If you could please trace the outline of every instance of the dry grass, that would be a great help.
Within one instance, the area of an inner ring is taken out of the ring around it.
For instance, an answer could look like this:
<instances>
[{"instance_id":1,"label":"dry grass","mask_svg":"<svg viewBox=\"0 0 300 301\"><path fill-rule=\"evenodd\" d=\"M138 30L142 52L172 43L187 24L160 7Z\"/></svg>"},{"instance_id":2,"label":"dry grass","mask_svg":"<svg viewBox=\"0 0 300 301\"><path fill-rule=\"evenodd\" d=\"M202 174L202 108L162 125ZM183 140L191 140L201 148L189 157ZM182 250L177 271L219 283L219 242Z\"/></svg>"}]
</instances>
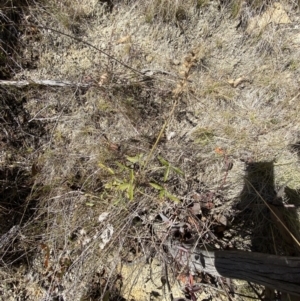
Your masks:
<instances>
[{"instance_id":1,"label":"dry grass","mask_svg":"<svg viewBox=\"0 0 300 301\"><path fill-rule=\"evenodd\" d=\"M298 104L299 43L292 28L300 18L295 9L297 3L280 2L289 19L284 24L275 19L266 25L258 19L271 9L274 1L180 1L155 0L146 2L131 1L127 3L104 1L52 1L43 5L31 5L25 21L32 31L21 31L21 40L28 44L22 55L34 69L24 67L16 73L15 78L61 79L90 83L90 88L68 88L30 87L19 91L2 89L1 117L3 129L1 136L1 196L9 199L13 206L1 201L1 215L10 215L11 221L1 233L5 234L14 225L20 225L20 231L5 246L1 259L2 295L33 300L53 300L58 297L66 300L113 299L123 294L117 271L122 259L126 261L155 252L157 258L164 259L161 241L148 231L163 213L170 221L179 221L198 230L187 233L199 238L199 244L222 248L234 245L238 248L284 254L292 252L289 246L277 244L284 234L277 227L264 204L243 177L251 164L269 162L252 173L265 175L258 184L248 173L246 178L267 202L275 197L274 192L286 184L285 202L297 204L300 176L299 155L299 108ZM84 44L62 35L36 27L50 24L55 29L76 35L137 70L149 69L150 79L132 71ZM286 210L286 223L297 238L299 227L297 212ZM190 214L188 207L205 202L202 214ZM248 27L254 17L264 27ZM257 246L263 232L266 242ZM103 213L108 213L107 219L99 221ZM10 271L17 271L19 276L13 276ZM212 233L212 238L203 233ZM246 233L243 239L240 231Z\"/></svg>"}]
</instances>

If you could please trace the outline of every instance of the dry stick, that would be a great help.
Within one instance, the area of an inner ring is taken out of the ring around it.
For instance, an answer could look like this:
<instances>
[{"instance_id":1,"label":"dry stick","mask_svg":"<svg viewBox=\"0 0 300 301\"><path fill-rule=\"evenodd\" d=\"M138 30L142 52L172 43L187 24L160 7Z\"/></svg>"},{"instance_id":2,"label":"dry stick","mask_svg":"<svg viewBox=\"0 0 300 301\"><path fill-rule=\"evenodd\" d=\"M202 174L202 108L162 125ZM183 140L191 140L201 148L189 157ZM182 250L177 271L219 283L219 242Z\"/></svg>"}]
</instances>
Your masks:
<instances>
[{"instance_id":1,"label":"dry stick","mask_svg":"<svg viewBox=\"0 0 300 301\"><path fill-rule=\"evenodd\" d=\"M88 84L76 83L68 81L54 80L35 80L29 79L31 80L12 81L6 80L0 80L0 86L14 86L20 88L25 86L34 85L44 86L63 87L70 87L77 86L85 88L90 86Z\"/></svg>"},{"instance_id":2,"label":"dry stick","mask_svg":"<svg viewBox=\"0 0 300 301\"><path fill-rule=\"evenodd\" d=\"M151 159L153 153L156 148L159 141L161 137L162 136L165 129L171 119L172 116L174 112L175 108L177 104L177 99L174 103L170 113L167 119L163 125L155 142L151 149L149 154L146 159L145 163L143 167L143 171L147 166L148 164L150 159Z\"/></svg>"},{"instance_id":3,"label":"dry stick","mask_svg":"<svg viewBox=\"0 0 300 301\"><path fill-rule=\"evenodd\" d=\"M172 292L172 291L169 280L168 273L168 268L166 262L164 262L164 269L166 281L166 283L169 293L171 301L175 300L174 299ZM163 285L164 287L164 284Z\"/></svg>"},{"instance_id":4,"label":"dry stick","mask_svg":"<svg viewBox=\"0 0 300 301\"><path fill-rule=\"evenodd\" d=\"M124 67L132 71L137 74L142 75L143 77L147 76L145 71L140 71L132 67L111 55L97 47L88 42L85 41L79 38L52 28L44 26L36 25L34 25L36 28L49 30L56 33L63 35L75 40L88 46L96 50ZM85 87L89 85L81 84L76 84L71 82L65 81L55 81L51 80L39 81L35 81L1 81L0 84L7 85L13 85L19 87L25 86L31 84L45 85L54 86L75 86L73 85ZM182 79L182 78L164 71L160 71L161 73L166 74L172 75L174 77L178 79ZM19 26L28 27L32 27L32 25L28 24L19 24Z\"/></svg>"},{"instance_id":5,"label":"dry stick","mask_svg":"<svg viewBox=\"0 0 300 301\"><path fill-rule=\"evenodd\" d=\"M66 33L60 31L53 28L48 27L39 25L34 25L36 28L49 30L56 33L66 36L79 42L85 44L90 47L98 51L106 56L112 60L113 60L126 68L140 75L142 75L144 76L143 72L142 72L138 70L119 60L113 56L109 54L97 47L88 42L85 41L79 38ZM20 24L20 26L28 27L32 27L32 25L26 24Z\"/></svg>"}]
</instances>

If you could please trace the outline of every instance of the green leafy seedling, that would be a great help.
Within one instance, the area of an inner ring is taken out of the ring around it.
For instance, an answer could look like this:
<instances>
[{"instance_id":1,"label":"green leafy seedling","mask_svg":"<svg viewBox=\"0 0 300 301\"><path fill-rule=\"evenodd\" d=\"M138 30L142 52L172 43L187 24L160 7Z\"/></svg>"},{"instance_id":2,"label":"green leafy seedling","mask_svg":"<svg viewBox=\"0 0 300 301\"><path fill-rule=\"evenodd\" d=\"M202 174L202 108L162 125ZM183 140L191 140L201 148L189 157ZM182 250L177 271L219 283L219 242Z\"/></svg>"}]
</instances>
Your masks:
<instances>
[{"instance_id":1,"label":"green leafy seedling","mask_svg":"<svg viewBox=\"0 0 300 301\"><path fill-rule=\"evenodd\" d=\"M123 179L118 178L113 170L109 168L103 164L99 164L99 166L107 171L112 175L114 176L112 181L111 181L105 185L105 188L114 190L118 190L125 193L128 199L131 201L134 199L135 181L135 177L134 170L132 164L134 164L138 163L142 165L144 161L143 159L144 155L143 154L139 154L133 157L127 156L126 157L127 161L128 161L130 166L127 166L127 163L123 164L119 162L116 162L116 164L119 168L119 172L122 173L122 172L127 173L127 176Z\"/></svg>"},{"instance_id":2,"label":"green leafy seedling","mask_svg":"<svg viewBox=\"0 0 300 301\"><path fill-rule=\"evenodd\" d=\"M129 172L129 177L128 181L127 179L122 180L116 177L115 177L113 181L110 182L105 185L105 188L109 189L113 189L118 190L124 192L126 192L126 195L130 201L132 201L134 197L134 190L135 186L134 184L135 180L134 171L133 169L122 164L118 162L116 163L121 170L122 171L120 172L125 171Z\"/></svg>"},{"instance_id":3,"label":"green leafy seedling","mask_svg":"<svg viewBox=\"0 0 300 301\"><path fill-rule=\"evenodd\" d=\"M111 168L100 162L98 164L99 167L107 171L109 174L114 175L115 173Z\"/></svg>"},{"instance_id":4,"label":"green leafy seedling","mask_svg":"<svg viewBox=\"0 0 300 301\"><path fill-rule=\"evenodd\" d=\"M144 155L142 154L137 154L137 155L133 157L127 156L126 155L126 159L130 162L134 164L137 163L139 163L141 165L143 165L144 161Z\"/></svg>"},{"instance_id":5,"label":"green leafy seedling","mask_svg":"<svg viewBox=\"0 0 300 301\"><path fill-rule=\"evenodd\" d=\"M162 198L168 198L174 202L177 203L181 202L180 201L177 197L173 195L169 192L162 186L156 183L151 182L150 185L155 189L159 191L159 197Z\"/></svg>"},{"instance_id":6,"label":"green leafy seedling","mask_svg":"<svg viewBox=\"0 0 300 301\"><path fill-rule=\"evenodd\" d=\"M125 191L126 193L126 195L130 201L132 201L134 197L134 187L135 189L134 180L135 182L134 171L131 169L130 168L129 181L117 179L117 178L113 181L106 184L105 187L105 188L110 189L115 189L121 191Z\"/></svg>"},{"instance_id":7,"label":"green leafy seedling","mask_svg":"<svg viewBox=\"0 0 300 301\"><path fill-rule=\"evenodd\" d=\"M171 170L180 175L184 175L184 172L180 169L174 166L170 163L160 156L158 156L158 159L163 166L165 167L164 178L164 182L166 182L167 181Z\"/></svg>"}]
</instances>

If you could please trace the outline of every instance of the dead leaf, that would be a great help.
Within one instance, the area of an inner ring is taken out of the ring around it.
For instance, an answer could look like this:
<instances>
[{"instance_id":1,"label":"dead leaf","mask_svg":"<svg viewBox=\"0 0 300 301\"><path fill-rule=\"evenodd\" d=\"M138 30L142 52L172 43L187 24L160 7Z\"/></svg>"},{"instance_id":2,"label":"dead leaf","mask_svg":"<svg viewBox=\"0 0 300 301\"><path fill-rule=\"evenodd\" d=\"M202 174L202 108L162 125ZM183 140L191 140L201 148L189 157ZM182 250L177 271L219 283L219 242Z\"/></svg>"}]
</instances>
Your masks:
<instances>
[{"instance_id":1,"label":"dead leaf","mask_svg":"<svg viewBox=\"0 0 300 301\"><path fill-rule=\"evenodd\" d=\"M192 199L196 201L200 201L201 199L201 195L199 193L195 193L192 195Z\"/></svg>"},{"instance_id":2,"label":"dead leaf","mask_svg":"<svg viewBox=\"0 0 300 301\"><path fill-rule=\"evenodd\" d=\"M128 35L126 36L125 36L119 39L116 43L117 45L120 44L131 43L131 37L132 36Z\"/></svg>"},{"instance_id":3,"label":"dead leaf","mask_svg":"<svg viewBox=\"0 0 300 301\"><path fill-rule=\"evenodd\" d=\"M100 76L100 81L99 79L98 85L101 86L107 83L108 81L108 75L109 74L105 73Z\"/></svg>"},{"instance_id":4,"label":"dead leaf","mask_svg":"<svg viewBox=\"0 0 300 301\"><path fill-rule=\"evenodd\" d=\"M215 147L215 152L218 154L223 155L224 154L224 150L222 148L218 147L216 149Z\"/></svg>"},{"instance_id":5,"label":"dead leaf","mask_svg":"<svg viewBox=\"0 0 300 301\"><path fill-rule=\"evenodd\" d=\"M201 208L201 207L200 203L193 203L193 206L189 208L194 215L197 215L202 213Z\"/></svg>"},{"instance_id":6,"label":"dead leaf","mask_svg":"<svg viewBox=\"0 0 300 301\"><path fill-rule=\"evenodd\" d=\"M244 77L240 77L236 79L235 80L231 79L228 80L228 82L231 86L235 88L239 85L244 82L248 82L250 80Z\"/></svg>"},{"instance_id":7,"label":"dead leaf","mask_svg":"<svg viewBox=\"0 0 300 301\"><path fill-rule=\"evenodd\" d=\"M218 215L214 215L214 219L221 224L225 226L227 226L227 219L224 215L220 214Z\"/></svg>"},{"instance_id":8,"label":"dead leaf","mask_svg":"<svg viewBox=\"0 0 300 301\"><path fill-rule=\"evenodd\" d=\"M47 270L49 266L49 264L50 250L48 246L46 244L42 243L41 246L41 248L45 251L44 266Z\"/></svg>"}]
</instances>

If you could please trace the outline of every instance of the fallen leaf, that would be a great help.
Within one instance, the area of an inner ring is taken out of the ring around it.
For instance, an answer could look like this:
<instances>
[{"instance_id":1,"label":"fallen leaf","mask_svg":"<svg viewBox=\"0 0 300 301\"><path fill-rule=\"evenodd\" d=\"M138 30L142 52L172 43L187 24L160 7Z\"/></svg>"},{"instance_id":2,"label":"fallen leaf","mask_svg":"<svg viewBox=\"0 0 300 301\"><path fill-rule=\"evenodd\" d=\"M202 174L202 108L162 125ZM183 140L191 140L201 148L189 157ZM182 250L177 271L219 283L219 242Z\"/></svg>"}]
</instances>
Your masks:
<instances>
[{"instance_id":1,"label":"fallen leaf","mask_svg":"<svg viewBox=\"0 0 300 301\"><path fill-rule=\"evenodd\" d=\"M119 39L116 43L117 45L120 44L131 43L131 37L132 36L128 35L126 36L125 36Z\"/></svg>"},{"instance_id":2,"label":"fallen leaf","mask_svg":"<svg viewBox=\"0 0 300 301\"><path fill-rule=\"evenodd\" d=\"M218 147L216 149L215 147L215 152L218 154L223 155L224 154L224 150L222 148Z\"/></svg>"},{"instance_id":3,"label":"fallen leaf","mask_svg":"<svg viewBox=\"0 0 300 301\"><path fill-rule=\"evenodd\" d=\"M224 215L220 214L218 215L214 215L214 219L221 224L225 226L227 226L227 219Z\"/></svg>"},{"instance_id":4,"label":"fallen leaf","mask_svg":"<svg viewBox=\"0 0 300 301\"><path fill-rule=\"evenodd\" d=\"M231 86L235 88L242 83L245 82L249 81L250 80L244 77L242 77L235 79L236 80L230 79L228 81L228 82Z\"/></svg>"},{"instance_id":5,"label":"fallen leaf","mask_svg":"<svg viewBox=\"0 0 300 301\"><path fill-rule=\"evenodd\" d=\"M44 266L47 270L49 266L49 264L50 250L48 246L46 244L42 243L41 246L41 248L45 251Z\"/></svg>"},{"instance_id":6,"label":"fallen leaf","mask_svg":"<svg viewBox=\"0 0 300 301\"><path fill-rule=\"evenodd\" d=\"M189 208L194 215L197 215L202 213L201 208L201 207L200 203L193 203L193 206Z\"/></svg>"},{"instance_id":7,"label":"fallen leaf","mask_svg":"<svg viewBox=\"0 0 300 301\"><path fill-rule=\"evenodd\" d=\"M99 80L98 85L101 86L107 83L108 81L108 75L109 74L105 73L101 75Z\"/></svg>"}]
</instances>

